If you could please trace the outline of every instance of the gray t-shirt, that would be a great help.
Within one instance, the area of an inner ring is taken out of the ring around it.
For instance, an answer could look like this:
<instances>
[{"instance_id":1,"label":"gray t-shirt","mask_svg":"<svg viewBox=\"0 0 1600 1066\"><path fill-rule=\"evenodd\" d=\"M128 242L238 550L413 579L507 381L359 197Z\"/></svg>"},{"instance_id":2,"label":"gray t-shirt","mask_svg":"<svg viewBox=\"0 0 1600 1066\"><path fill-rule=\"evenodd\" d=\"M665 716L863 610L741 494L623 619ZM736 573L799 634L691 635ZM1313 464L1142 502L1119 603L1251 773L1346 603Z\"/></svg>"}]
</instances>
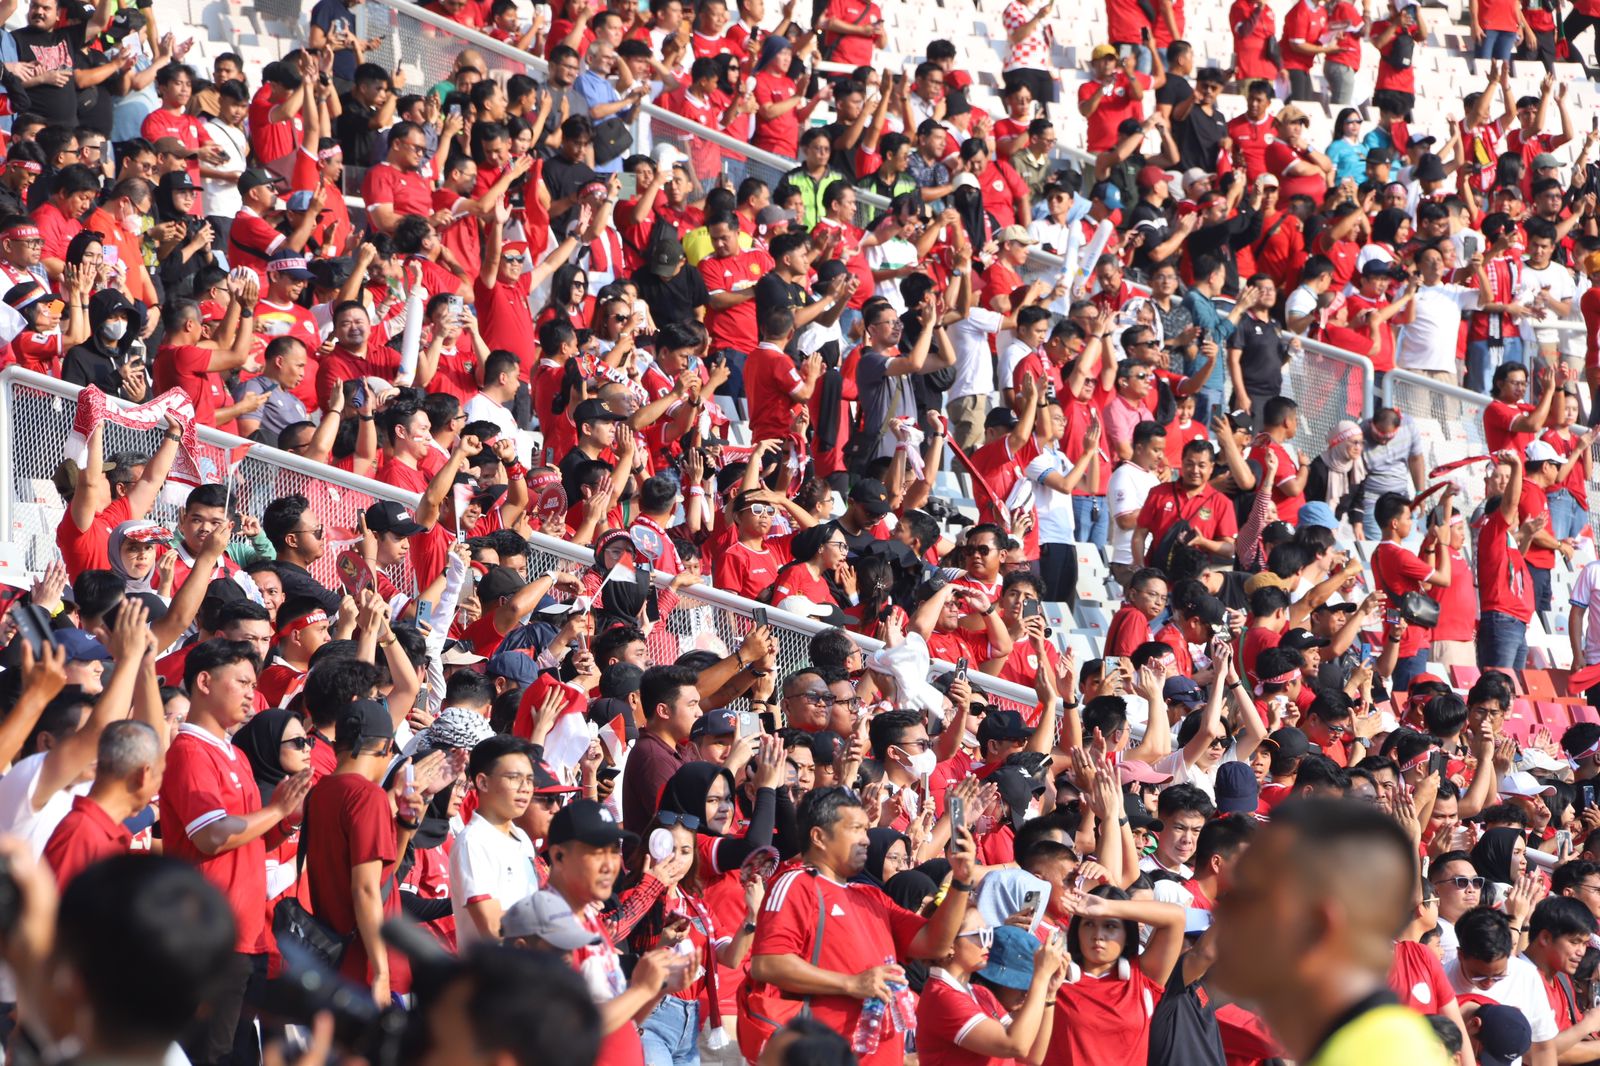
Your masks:
<instances>
[{"instance_id":1,"label":"gray t-shirt","mask_svg":"<svg viewBox=\"0 0 1600 1066\"><path fill-rule=\"evenodd\" d=\"M252 416L260 419L259 432L263 441L275 445L282 430L291 424L310 420L306 407L294 394L265 376L250 379L237 389L236 400L241 400L260 391L268 394L267 403Z\"/></svg>"},{"instance_id":2,"label":"gray t-shirt","mask_svg":"<svg viewBox=\"0 0 1600 1066\"><path fill-rule=\"evenodd\" d=\"M1415 489L1407 462L1410 457L1424 455L1422 442L1412 421L1402 418L1395 436L1386 443L1376 444L1370 430L1365 437L1363 458L1368 471L1364 495L1369 505L1385 492L1398 492L1409 496Z\"/></svg>"}]
</instances>

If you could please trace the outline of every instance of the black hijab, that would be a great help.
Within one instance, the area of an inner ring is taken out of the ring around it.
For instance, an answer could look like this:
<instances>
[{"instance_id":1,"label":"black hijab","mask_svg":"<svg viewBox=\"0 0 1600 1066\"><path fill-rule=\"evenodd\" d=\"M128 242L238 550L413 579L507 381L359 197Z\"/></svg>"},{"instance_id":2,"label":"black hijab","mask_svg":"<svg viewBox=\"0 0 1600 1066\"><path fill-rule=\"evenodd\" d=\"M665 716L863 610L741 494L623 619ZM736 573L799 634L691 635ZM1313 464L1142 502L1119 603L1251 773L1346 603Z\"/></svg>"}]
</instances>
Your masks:
<instances>
[{"instance_id":1,"label":"black hijab","mask_svg":"<svg viewBox=\"0 0 1600 1066\"><path fill-rule=\"evenodd\" d=\"M869 841L866 861L862 870L854 880L861 881L880 887L884 887L883 866L888 850L898 841L906 842L909 857L910 842L906 835L889 827L874 827L867 831Z\"/></svg>"},{"instance_id":2,"label":"black hijab","mask_svg":"<svg viewBox=\"0 0 1600 1066\"><path fill-rule=\"evenodd\" d=\"M244 755L250 765L264 803L268 801L278 783L289 775L280 765L281 745L288 723L297 716L285 709L273 708L256 714L250 721L234 734L233 743Z\"/></svg>"},{"instance_id":3,"label":"black hijab","mask_svg":"<svg viewBox=\"0 0 1600 1066\"><path fill-rule=\"evenodd\" d=\"M700 820L699 834L716 835L705 822L706 798L710 788L719 778L727 781L731 798L736 792L732 774L725 768L709 762L696 761L685 763L672 775L664 786L658 810L693 816Z\"/></svg>"},{"instance_id":4,"label":"black hijab","mask_svg":"<svg viewBox=\"0 0 1600 1066\"><path fill-rule=\"evenodd\" d=\"M1510 870L1515 843L1522 834L1522 830L1506 827L1489 829L1472 849L1470 856L1472 863L1478 874L1493 882L1509 884L1515 882Z\"/></svg>"}]
</instances>

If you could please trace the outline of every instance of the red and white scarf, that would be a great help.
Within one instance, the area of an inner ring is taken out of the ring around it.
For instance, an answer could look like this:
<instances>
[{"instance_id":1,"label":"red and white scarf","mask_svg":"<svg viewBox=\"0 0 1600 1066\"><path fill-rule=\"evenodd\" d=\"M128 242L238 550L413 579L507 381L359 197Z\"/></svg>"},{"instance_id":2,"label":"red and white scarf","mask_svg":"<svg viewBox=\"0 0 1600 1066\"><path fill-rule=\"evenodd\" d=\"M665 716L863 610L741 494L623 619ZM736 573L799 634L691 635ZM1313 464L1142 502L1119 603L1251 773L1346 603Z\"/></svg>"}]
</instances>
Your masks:
<instances>
[{"instance_id":1,"label":"red and white scarf","mask_svg":"<svg viewBox=\"0 0 1600 1066\"><path fill-rule=\"evenodd\" d=\"M186 501L189 492L204 482L197 454L199 443L195 426L193 402L183 390L174 387L141 406L124 407L108 404L106 394L91 384L79 392L73 425L66 443L65 457L83 469L88 460L88 436L96 425L106 422L133 430L148 431L166 427L166 416L170 414L182 423L183 431L177 454L160 495L164 502L180 505Z\"/></svg>"}]
</instances>

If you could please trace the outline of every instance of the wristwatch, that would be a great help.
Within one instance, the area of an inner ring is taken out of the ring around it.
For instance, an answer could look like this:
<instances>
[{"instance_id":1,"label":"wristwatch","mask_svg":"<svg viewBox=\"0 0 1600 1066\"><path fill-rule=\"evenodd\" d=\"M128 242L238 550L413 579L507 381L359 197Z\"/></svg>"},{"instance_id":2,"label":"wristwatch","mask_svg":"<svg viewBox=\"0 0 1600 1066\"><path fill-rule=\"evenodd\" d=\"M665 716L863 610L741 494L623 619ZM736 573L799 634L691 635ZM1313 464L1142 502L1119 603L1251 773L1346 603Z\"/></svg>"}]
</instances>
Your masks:
<instances>
[{"instance_id":1,"label":"wristwatch","mask_svg":"<svg viewBox=\"0 0 1600 1066\"><path fill-rule=\"evenodd\" d=\"M753 922L745 922L742 927L742 932L748 934L754 934L757 930L757 924Z\"/></svg>"}]
</instances>

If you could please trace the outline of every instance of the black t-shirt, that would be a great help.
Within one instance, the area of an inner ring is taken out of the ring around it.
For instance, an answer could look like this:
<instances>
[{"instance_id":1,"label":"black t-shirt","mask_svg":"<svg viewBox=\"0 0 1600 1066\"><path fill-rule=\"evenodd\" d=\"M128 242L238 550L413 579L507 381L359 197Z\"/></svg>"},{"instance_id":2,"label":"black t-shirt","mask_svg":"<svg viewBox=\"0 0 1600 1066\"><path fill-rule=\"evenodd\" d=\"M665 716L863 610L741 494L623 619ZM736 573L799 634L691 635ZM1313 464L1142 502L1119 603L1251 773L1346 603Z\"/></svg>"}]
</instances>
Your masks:
<instances>
[{"instance_id":1,"label":"black t-shirt","mask_svg":"<svg viewBox=\"0 0 1600 1066\"><path fill-rule=\"evenodd\" d=\"M1240 361L1246 390L1252 397L1272 396L1281 393L1283 364L1279 330L1274 322L1246 315L1241 320L1229 342L1229 348L1241 351Z\"/></svg>"},{"instance_id":2,"label":"black t-shirt","mask_svg":"<svg viewBox=\"0 0 1600 1066\"><path fill-rule=\"evenodd\" d=\"M1164 994L1152 1013L1149 1037L1149 1062L1181 1063L1185 1066L1225 1066L1226 1060L1216 1016L1216 1003L1198 981L1187 985L1183 984L1183 966L1181 960L1167 981Z\"/></svg>"},{"instance_id":3,"label":"black t-shirt","mask_svg":"<svg viewBox=\"0 0 1600 1066\"><path fill-rule=\"evenodd\" d=\"M567 495L569 502L574 503L579 502L581 498L580 484L578 478L581 468L591 460L580 448L574 447L561 459L558 465L562 478L563 488Z\"/></svg>"},{"instance_id":4,"label":"black t-shirt","mask_svg":"<svg viewBox=\"0 0 1600 1066\"><path fill-rule=\"evenodd\" d=\"M1147 274L1151 273L1156 265L1151 258L1150 252L1170 236L1168 218L1164 209L1141 199L1127 215L1126 220L1130 230L1139 226L1144 232L1142 242L1134 251L1132 265ZM1140 227L1141 222L1153 224Z\"/></svg>"},{"instance_id":5,"label":"black t-shirt","mask_svg":"<svg viewBox=\"0 0 1600 1066\"><path fill-rule=\"evenodd\" d=\"M803 308L811 302L803 284L785 280L775 271L769 271L756 281L754 296L758 326L770 311L782 308Z\"/></svg>"},{"instance_id":6,"label":"black t-shirt","mask_svg":"<svg viewBox=\"0 0 1600 1066\"><path fill-rule=\"evenodd\" d=\"M78 69L79 56L84 45L84 24L76 24L61 30L39 30L29 27L14 31L12 35L20 62L37 64L46 71ZM37 85L29 87L30 110L44 118L52 126L78 127L79 91L70 78L64 86Z\"/></svg>"},{"instance_id":7,"label":"black t-shirt","mask_svg":"<svg viewBox=\"0 0 1600 1066\"><path fill-rule=\"evenodd\" d=\"M1174 106L1193 96L1193 90L1189 81L1184 77L1169 73L1165 83L1156 93L1156 101L1158 105L1167 105Z\"/></svg>"},{"instance_id":8,"label":"black t-shirt","mask_svg":"<svg viewBox=\"0 0 1600 1066\"><path fill-rule=\"evenodd\" d=\"M551 197L552 201L573 197L589 184L605 180L599 174L582 162L570 162L559 154L546 160L543 169L543 176ZM557 218L552 218L551 223L552 230L559 235L565 233L571 219L575 217L577 209L575 205Z\"/></svg>"},{"instance_id":9,"label":"black t-shirt","mask_svg":"<svg viewBox=\"0 0 1600 1066\"><path fill-rule=\"evenodd\" d=\"M341 99L343 109L335 124L335 134L348 165L366 167L370 161L375 134L370 124L377 113L375 109L361 104L352 93L345 93ZM337 55L346 54L340 51Z\"/></svg>"},{"instance_id":10,"label":"black t-shirt","mask_svg":"<svg viewBox=\"0 0 1600 1066\"><path fill-rule=\"evenodd\" d=\"M113 128L113 109L115 98L110 89L120 75L115 75L110 79L95 86L78 91L78 121L80 126L95 130L109 137ZM89 69L110 62L102 51L82 50L75 57L77 69Z\"/></svg>"},{"instance_id":11,"label":"black t-shirt","mask_svg":"<svg viewBox=\"0 0 1600 1066\"><path fill-rule=\"evenodd\" d=\"M646 266L631 276L641 298L650 309L657 326L694 320L694 309L709 303L709 292L699 271L685 265L672 279L663 279Z\"/></svg>"},{"instance_id":12,"label":"black t-shirt","mask_svg":"<svg viewBox=\"0 0 1600 1066\"><path fill-rule=\"evenodd\" d=\"M1173 124L1173 134L1180 158L1179 169L1186 170L1196 167L1212 172L1216 169L1219 145L1226 136L1226 121L1218 110L1208 115L1197 105L1192 107L1182 121Z\"/></svg>"}]
</instances>

